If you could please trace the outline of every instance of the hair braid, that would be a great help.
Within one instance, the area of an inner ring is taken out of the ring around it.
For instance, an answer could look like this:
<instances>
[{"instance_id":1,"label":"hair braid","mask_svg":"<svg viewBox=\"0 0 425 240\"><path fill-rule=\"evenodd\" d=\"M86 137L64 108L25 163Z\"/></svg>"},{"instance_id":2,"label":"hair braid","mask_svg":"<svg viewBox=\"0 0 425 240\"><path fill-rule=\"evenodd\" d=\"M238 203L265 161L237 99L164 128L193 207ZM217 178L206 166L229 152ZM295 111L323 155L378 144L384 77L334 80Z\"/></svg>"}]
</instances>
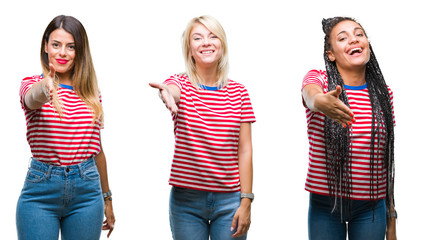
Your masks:
<instances>
[{"instance_id":1,"label":"hair braid","mask_svg":"<svg viewBox=\"0 0 425 240\"><path fill-rule=\"evenodd\" d=\"M373 211L378 197L379 184L384 180L387 184L386 194L387 196L386 200L387 206L394 206L394 136L392 107L389 92L383 76L371 46L370 47L370 58L366 66L366 80L372 111L370 154L370 196ZM344 128L339 124L332 120L326 117L324 125L325 149L327 177L329 192L334 212L337 208L338 204L338 198L340 199L341 219L342 217L342 212L350 213L350 207L348 200L346 204L342 204L342 197L350 199L352 192L352 175L351 171L352 147L352 131L348 128ZM336 18L323 19L322 23L325 34L324 57L328 82L328 91L335 90L337 85L341 86L342 92L339 96L340 100L349 107L348 99L344 86L343 80L338 70L335 62L330 61L328 55L328 51L332 49L329 41L330 33L334 26L343 21L347 20L356 22L354 19L345 17L334 17ZM378 158L381 151L384 151L384 165L385 169L379 169ZM382 137L386 140L383 144L381 141Z\"/></svg>"}]
</instances>

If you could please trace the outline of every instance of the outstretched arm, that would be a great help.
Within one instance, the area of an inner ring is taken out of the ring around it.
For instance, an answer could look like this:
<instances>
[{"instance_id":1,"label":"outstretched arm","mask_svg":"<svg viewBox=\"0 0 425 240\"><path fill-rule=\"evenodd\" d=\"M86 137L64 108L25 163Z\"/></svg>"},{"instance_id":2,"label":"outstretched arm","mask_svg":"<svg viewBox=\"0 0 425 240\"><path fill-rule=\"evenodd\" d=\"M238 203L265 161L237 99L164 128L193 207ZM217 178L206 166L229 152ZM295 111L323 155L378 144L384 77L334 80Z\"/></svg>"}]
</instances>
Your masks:
<instances>
[{"instance_id":1,"label":"outstretched arm","mask_svg":"<svg viewBox=\"0 0 425 240\"><path fill-rule=\"evenodd\" d=\"M25 104L26 108L33 110L41 108L46 102L51 101L53 97L53 93L54 89L53 85L55 73L55 69L53 65L54 64L49 64L50 72L39 82L34 84L28 91L25 96Z\"/></svg>"},{"instance_id":2,"label":"outstretched arm","mask_svg":"<svg viewBox=\"0 0 425 240\"><path fill-rule=\"evenodd\" d=\"M150 86L159 90L160 96L160 97L168 109L173 113L177 113L178 109L177 105L176 105L179 101L181 92L177 85L169 85L158 83L149 83Z\"/></svg>"},{"instance_id":3,"label":"outstretched arm","mask_svg":"<svg viewBox=\"0 0 425 240\"><path fill-rule=\"evenodd\" d=\"M355 121L355 119L352 111L338 98L342 91L341 87L337 85L336 89L325 94L320 86L313 84L309 84L303 88L303 98L306 105L309 109L313 111L317 111L321 112L331 119L337 122L345 127Z\"/></svg>"}]
</instances>

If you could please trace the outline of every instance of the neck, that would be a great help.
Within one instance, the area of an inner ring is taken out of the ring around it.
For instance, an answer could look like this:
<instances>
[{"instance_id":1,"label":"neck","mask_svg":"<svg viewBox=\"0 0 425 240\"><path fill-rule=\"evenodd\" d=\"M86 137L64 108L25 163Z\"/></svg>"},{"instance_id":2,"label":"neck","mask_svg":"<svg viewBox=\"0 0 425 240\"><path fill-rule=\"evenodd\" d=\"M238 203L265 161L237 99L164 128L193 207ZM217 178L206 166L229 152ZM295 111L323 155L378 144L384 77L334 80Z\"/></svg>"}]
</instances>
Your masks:
<instances>
[{"instance_id":1,"label":"neck","mask_svg":"<svg viewBox=\"0 0 425 240\"><path fill-rule=\"evenodd\" d=\"M364 67L361 69L342 69L339 67L338 66L338 70L342 78L345 85L354 86L360 86L365 84L366 82L365 77L366 67Z\"/></svg>"},{"instance_id":2,"label":"neck","mask_svg":"<svg viewBox=\"0 0 425 240\"><path fill-rule=\"evenodd\" d=\"M213 67L204 67L198 66L197 65L196 70L199 76L202 80L203 84L207 86L217 86L217 80L218 82L217 75L217 65Z\"/></svg>"},{"instance_id":3,"label":"neck","mask_svg":"<svg viewBox=\"0 0 425 240\"><path fill-rule=\"evenodd\" d=\"M71 86L73 85L72 83L71 74L69 73L56 73L59 79L59 83L62 84Z\"/></svg>"}]
</instances>

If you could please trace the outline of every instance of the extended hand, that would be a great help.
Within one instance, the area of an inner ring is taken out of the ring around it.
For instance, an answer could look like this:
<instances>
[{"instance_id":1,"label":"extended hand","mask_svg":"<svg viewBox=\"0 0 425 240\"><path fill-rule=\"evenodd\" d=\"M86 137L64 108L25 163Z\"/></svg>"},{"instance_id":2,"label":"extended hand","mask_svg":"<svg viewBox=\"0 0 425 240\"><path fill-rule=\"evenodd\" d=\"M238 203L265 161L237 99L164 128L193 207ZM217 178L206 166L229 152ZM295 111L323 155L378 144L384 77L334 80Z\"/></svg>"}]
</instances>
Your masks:
<instances>
[{"instance_id":1,"label":"extended hand","mask_svg":"<svg viewBox=\"0 0 425 240\"><path fill-rule=\"evenodd\" d=\"M152 88L156 88L158 89L160 93L160 97L166 106L172 113L176 114L178 110L178 108L175 102L175 100L168 86L164 84L156 83L149 83L149 84Z\"/></svg>"},{"instance_id":2,"label":"extended hand","mask_svg":"<svg viewBox=\"0 0 425 240\"><path fill-rule=\"evenodd\" d=\"M315 99L315 107L329 118L339 123L344 127L347 125L351 125L355 120L354 116L351 110L339 99L339 95L341 94L342 90L340 86L338 85L335 90L329 92L325 94L318 94Z\"/></svg>"},{"instance_id":3,"label":"extended hand","mask_svg":"<svg viewBox=\"0 0 425 240\"><path fill-rule=\"evenodd\" d=\"M48 96L49 101L52 101L53 97L54 85L55 73L56 71L54 65L50 63L49 66L50 71L47 75L43 80L45 81L45 92L47 98Z\"/></svg>"}]
</instances>

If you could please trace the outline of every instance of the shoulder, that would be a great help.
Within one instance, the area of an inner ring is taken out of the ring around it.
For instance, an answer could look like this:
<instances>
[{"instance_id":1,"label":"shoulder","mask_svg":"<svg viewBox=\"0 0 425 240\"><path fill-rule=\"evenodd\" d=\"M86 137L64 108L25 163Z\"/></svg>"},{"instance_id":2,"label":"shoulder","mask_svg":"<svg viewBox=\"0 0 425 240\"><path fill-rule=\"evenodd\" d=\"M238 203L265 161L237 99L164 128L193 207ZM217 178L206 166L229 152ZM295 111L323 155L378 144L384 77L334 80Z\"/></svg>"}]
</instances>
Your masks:
<instances>
[{"instance_id":1,"label":"shoulder","mask_svg":"<svg viewBox=\"0 0 425 240\"><path fill-rule=\"evenodd\" d=\"M31 82L35 83L40 81L44 78L43 77L42 75L34 75L32 76L23 78L22 81L23 82Z\"/></svg>"},{"instance_id":2,"label":"shoulder","mask_svg":"<svg viewBox=\"0 0 425 240\"><path fill-rule=\"evenodd\" d=\"M171 84L176 85L181 89L183 88L183 86L189 85L191 84L186 74L174 74L164 81L164 84L169 85Z\"/></svg>"},{"instance_id":3,"label":"shoulder","mask_svg":"<svg viewBox=\"0 0 425 240\"><path fill-rule=\"evenodd\" d=\"M242 84L233 80L229 79L228 82L229 83L225 86L229 89L238 89L246 91L246 87Z\"/></svg>"},{"instance_id":4,"label":"shoulder","mask_svg":"<svg viewBox=\"0 0 425 240\"><path fill-rule=\"evenodd\" d=\"M321 79L326 80L327 78L326 71L313 69L313 70L308 71L306 75L304 76L304 80L307 79Z\"/></svg>"},{"instance_id":5,"label":"shoulder","mask_svg":"<svg viewBox=\"0 0 425 240\"><path fill-rule=\"evenodd\" d=\"M171 76L165 81L169 81L169 80L173 81L177 81L182 83L187 82L189 82L187 75L183 74L175 74Z\"/></svg>"},{"instance_id":6,"label":"shoulder","mask_svg":"<svg viewBox=\"0 0 425 240\"><path fill-rule=\"evenodd\" d=\"M310 84L314 84L319 86L323 89L327 89L327 78L326 71L321 70L317 70L313 69L315 70L311 70L304 76L302 84L302 89L306 86Z\"/></svg>"}]
</instances>

